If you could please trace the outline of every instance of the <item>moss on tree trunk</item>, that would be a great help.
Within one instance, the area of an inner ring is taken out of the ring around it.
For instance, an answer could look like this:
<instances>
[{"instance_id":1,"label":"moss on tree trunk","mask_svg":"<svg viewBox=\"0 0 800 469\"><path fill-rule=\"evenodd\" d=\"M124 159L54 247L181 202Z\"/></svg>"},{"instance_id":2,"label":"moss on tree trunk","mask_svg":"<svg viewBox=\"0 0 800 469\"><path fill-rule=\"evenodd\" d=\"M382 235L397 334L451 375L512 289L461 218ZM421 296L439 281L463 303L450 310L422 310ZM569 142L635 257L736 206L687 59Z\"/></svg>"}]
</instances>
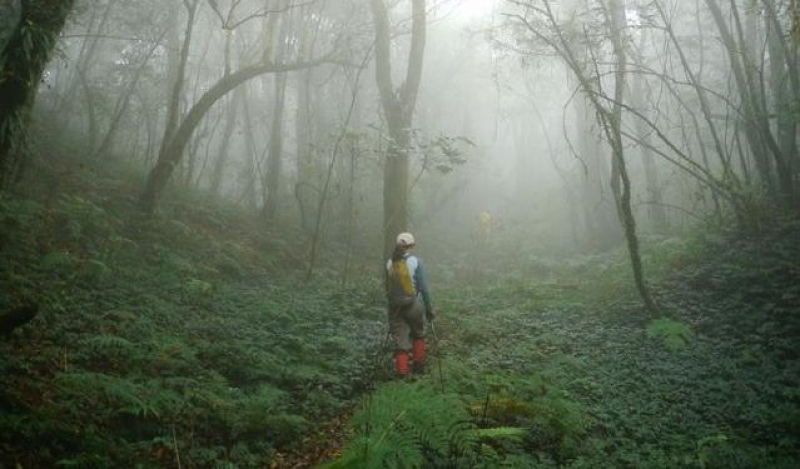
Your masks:
<instances>
[{"instance_id":1,"label":"moss on tree trunk","mask_svg":"<svg viewBox=\"0 0 800 469\"><path fill-rule=\"evenodd\" d=\"M60 33L74 4L74 0L22 0L20 19L0 55L0 188L6 189L19 177L21 169L24 165L24 156L19 150L26 124L44 69L50 58Z\"/></svg>"}]
</instances>

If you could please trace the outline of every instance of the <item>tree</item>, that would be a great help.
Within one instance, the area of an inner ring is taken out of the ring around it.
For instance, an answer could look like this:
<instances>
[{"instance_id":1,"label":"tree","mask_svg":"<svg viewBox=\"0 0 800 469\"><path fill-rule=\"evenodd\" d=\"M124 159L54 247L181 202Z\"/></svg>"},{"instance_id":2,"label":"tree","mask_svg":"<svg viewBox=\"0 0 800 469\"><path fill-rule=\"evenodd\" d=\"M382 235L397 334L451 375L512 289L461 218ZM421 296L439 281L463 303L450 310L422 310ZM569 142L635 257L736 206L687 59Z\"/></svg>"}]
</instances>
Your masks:
<instances>
[{"instance_id":1,"label":"tree","mask_svg":"<svg viewBox=\"0 0 800 469\"><path fill-rule=\"evenodd\" d=\"M175 168L180 162L186 147L194 131L215 103L228 93L249 80L267 74L299 70L320 65L331 60L332 52L315 59L286 62L273 62L267 52L258 63L242 67L238 70L222 77L205 92L194 104L179 123L176 122L174 131L166 130L156 166L150 171L145 188L140 198L140 206L147 214L152 214ZM230 28L243 24L244 20L240 20L232 26L228 20L224 22L224 28ZM248 19L262 17L267 14L263 11L246 17ZM233 2L234 8L239 2Z\"/></svg>"},{"instance_id":2,"label":"tree","mask_svg":"<svg viewBox=\"0 0 800 469\"><path fill-rule=\"evenodd\" d=\"M409 173L409 152L414 110L421 80L426 38L426 0L412 0L411 44L406 72L405 81L396 89L392 80L391 38L389 12L383 0L369 0L376 34L376 80L379 91L382 109L389 132L389 142L384 168L383 202L384 208L384 250L389 253L394 245L394 235L408 229L408 216L407 212Z\"/></svg>"},{"instance_id":3,"label":"tree","mask_svg":"<svg viewBox=\"0 0 800 469\"><path fill-rule=\"evenodd\" d=\"M606 141L611 149L611 176L610 183L619 219L624 230L635 283L645 306L652 311L656 308L644 280L635 220L631 206L631 183L626 163L624 135L622 129L622 115L628 63L623 29L626 22L624 0L609 0L599 3L599 11L603 19L604 35L610 43L614 60L610 72L613 77L613 93L605 92L597 56L591 55L592 63L587 64L576 51L574 38L567 37L571 32L557 20L549 1L544 1L542 8L525 1L525 5L538 19L543 19L550 34L545 33L523 14L514 16L523 24L525 29L561 58L578 81L580 89L594 110Z\"/></svg>"},{"instance_id":4,"label":"tree","mask_svg":"<svg viewBox=\"0 0 800 469\"><path fill-rule=\"evenodd\" d=\"M178 164L189 141L194 131L210 109L218 100L240 85L256 77L276 72L297 70L318 65L324 63L328 58L320 58L312 61L277 64L269 62L245 67L220 80L205 93L201 97L188 112L156 164L150 173L143 193L140 200L142 209L147 213L152 214L161 195L175 168Z\"/></svg>"},{"instance_id":5,"label":"tree","mask_svg":"<svg viewBox=\"0 0 800 469\"><path fill-rule=\"evenodd\" d=\"M730 12L727 16L716 0L704 0L712 15L719 32L733 75L739 95L746 138L762 181L780 206L793 208L796 190L792 166L797 154L785 154L778 140L770 127L770 118L764 89L762 70L758 68L758 60L742 24L739 9L735 2L731 2ZM794 84L784 90L798 91L796 63L796 56L785 55L786 63L790 64L788 78L794 80ZM773 2L765 2L771 27L776 27ZM777 43L770 50L777 55L770 58L781 63L785 57ZM798 97L789 95L779 97L787 102L797 101ZM787 150L796 152L795 148L787 141ZM780 70L781 65L773 65L775 71ZM732 25L728 22L727 17L733 17Z\"/></svg>"},{"instance_id":6,"label":"tree","mask_svg":"<svg viewBox=\"0 0 800 469\"><path fill-rule=\"evenodd\" d=\"M269 147L267 161L267 172L264 186L266 191L262 214L266 222L274 222L276 218L278 209L283 168L282 169L283 149L283 127L286 96L287 76L286 72L280 71L274 75L274 88L272 122L270 132ZM284 58L290 22L290 18L283 18L278 29L275 25L276 21L270 21L277 33L272 36L274 47L273 60L279 62ZM287 8L288 2L284 0L280 7ZM274 32L270 30L270 35Z\"/></svg>"},{"instance_id":7,"label":"tree","mask_svg":"<svg viewBox=\"0 0 800 469\"><path fill-rule=\"evenodd\" d=\"M8 189L20 175L26 159L20 149L26 125L42 75L55 47L58 38L74 5L74 0L22 0L20 18L0 55L0 189Z\"/></svg>"},{"instance_id":8,"label":"tree","mask_svg":"<svg viewBox=\"0 0 800 469\"><path fill-rule=\"evenodd\" d=\"M631 196L632 190L624 150L624 140L622 132L622 114L627 68L627 56L625 46L624 27L626 23L625 0L609 0L608 5L602 8L609 26L613 52L615 58L613 103L610 111L597 110L612 149L612 178L611 183L619 217L624 229L636 286L647 308L653 312L656 308L644 280L635 220L631 207Z\"/></svg>"},{"instance_id":9,"label":"tree","mask_svg":"<svg viewBox=\"0 0 800 469\"><path fill-rule=\"evenodd\" d=\"M655 165L654 156L652 149L651 131L641 119L636 119L635 130L638 137L643 143L640 147L641 160L644 168L647 185L648 213L654 228L658 232L663 233L667 231L669 223L663 201L660 177ZM632 79L630 98L632 107L646 117L650 116L644 99L647 92L646 80L643 74L635 74ZM637 57L640 63L645 60L643 56L647 41L647 30L642 29L639 40Z\"/></svg>"}]
</instances>

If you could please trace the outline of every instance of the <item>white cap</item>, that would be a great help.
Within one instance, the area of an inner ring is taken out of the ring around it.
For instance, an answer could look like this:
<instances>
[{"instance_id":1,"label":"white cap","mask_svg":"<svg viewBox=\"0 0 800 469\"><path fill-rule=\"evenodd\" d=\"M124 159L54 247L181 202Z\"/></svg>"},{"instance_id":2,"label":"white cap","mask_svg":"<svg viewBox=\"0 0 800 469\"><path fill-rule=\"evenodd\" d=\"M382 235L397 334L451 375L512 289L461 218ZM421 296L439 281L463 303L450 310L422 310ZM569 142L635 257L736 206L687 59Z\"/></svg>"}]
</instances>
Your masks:
<instances>
[{"instance_id":1,"label":"white cap","mask_svg":"<svg viewBox=\"0 0 800 469\"><path fill-rule=\"evenodd\" d=\"M412 246L415 244L415 240L412 234L407 232L403 232L398 235L396 240L396 244L403 247Z\"/></svg>"}]
</instances>

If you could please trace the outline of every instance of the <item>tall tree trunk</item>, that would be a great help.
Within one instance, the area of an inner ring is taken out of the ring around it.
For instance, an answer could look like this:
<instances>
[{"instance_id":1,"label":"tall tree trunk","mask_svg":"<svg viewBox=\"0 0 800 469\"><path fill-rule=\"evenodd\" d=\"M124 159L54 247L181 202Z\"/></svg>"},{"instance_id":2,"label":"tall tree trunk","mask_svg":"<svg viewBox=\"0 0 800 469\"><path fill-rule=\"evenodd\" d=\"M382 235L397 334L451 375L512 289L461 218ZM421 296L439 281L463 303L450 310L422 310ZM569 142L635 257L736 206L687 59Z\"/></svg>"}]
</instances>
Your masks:
<instances>
[{"instance_id":1,"label":"tall tree trunk","mask_svg":"<svg viewBox=\"0 0 800 469\"><path fill-rule=\"evenodd\" d=\"M20 20L5 46L0 57L0 147L0 189L8 189L21 174L25 159L20 148L28 119L42 75L69 14L74 4L74 0L63 0L56 2L49 0L22 0Z\"/></svg>"},{"instance_id":2,"label":"tall tree trunk","mask_svg":"<svg viewBox=\"0 0 800 469\"><path fill-rule=\"evenodd\" d=\"M574 107L576 115L576 130L578 141L577 150L583 169L580 185L580 199L584 230L582 238L584 246L588 244L598 248L606 248L617 245L622 240L622 234L619 223L614 221L615 209L608 191L608 186L610 169L608 165L606 152L599 137L594 134L593 125L596 112L592 108L592 103L586 100L579 100Z\"/></svg>"},{"instance_id":3,"label":"tall tree trunk","mask_svg":"<svg viewBox=\"0 0 800 469\"><path fill-rule=\"evenodd\" d=\"M631 206L631 197L632 189L625 161L623 139L621 130L622 120L622 104L624 99L627 68L627 58L625 48L625 37L626 13L624 0L609 0L608 11L611 37L615 56L614 91L614 102L610 113L599 112L601 116L605 115L607 119L606 127L612 148L612 189L615 199L619 217L625 232L635 283L645 306L651 311L655 312L656 308L645 282L641 260L635 220Z\"/></svg>"},{"instance_id":4,"label":"tall tree trunk","mask_svg":"<svg viewBox=\"0 0 800 469\"><path fill-rule=\"evenodd\" d=\"M245 172L242 173L239 180L245 179L244 186L240 199L244 201L246 207L254 212L257 210L259 197L256 185L258 178L258 162L260 159L257 149L254 132L254 125L248 97L250 91L247 86L241 86L242 91L241 94L244 117L244 125L246 152Z\"/></svg>"},{"instance_id":5,"label":"tall tree trunk","mask_svg":"<svg viewBox=\"0 0 800 469\"><path fill-rule=\"evenodd\" d=\"M731 1L731 11L737 35L735 35L726 21L725 16L716 0L705 0L721 36L722 43L727 53L739 95L745 118L744 127L748 144L752 152L760 178L771 195L777 200L785 205L787 196L791 200L790 194L791 186L783 175L788 173L785 160L770 130L760 84L757 79L754 59L749 53L739 15L738 7ZM778 180L784 201L778 195L774 175L778 175Z\"/></svg>"},{"instance_id":6,"label":"tall tree trunk","mask_svg":"<svg viewBox=\"0 0 800 469\"><path fill-rule=\"evenodd\" d=\"M649 205L647 210L654 228L657 232L662 233L666 232L668 228L668 221L662 195L660 177L655 164L652 148L651 132L642 119L636 119L635 128L638 138L644 142L640 149L647 187L648 201ZM631 94L631 105L646 117L650 114L644 102L646 91L645 77L641 74L635 74L633 78ZM639 51L643 54L647 43L647 29L640 31Z\"/></svg>"},{"instance_id":7,"label":"tall tree trunk","mask_svg":"<svg viewBox=\"0 0 800 469\"><path fill-rule=\"evenodd\" d=\"M122 120L128 107L130 100L133 96L139 81L147 65L161 42L162 36L154 42L146 57L143 58L142 62L136 70L134 75L127 88L118 99L110 125L101 143L97 149L93 154L93 159L97 159L110 151L112 142Z\"/></svg>"},{"instance_id":8,"label":"tall tree trunk","mask_svg":"<svg viewBox=\"0 0 800 469\"><path fill-rule=\"evenodd\" d=\"M797 105L800 100L800 71L796 52L792 53L790 44L788 44L778 18L779 14L773 0L763 0L765 28L766 28L770 70L769 77L769 85L772 97L772 114L776 116L775 127L781 152L786 157L787 175L782 177L789 178L783 184L791 184L793 188L789 194L789 207L797 207L798 180L795 179L800 169L797 140L800 123L796 113ZM791 37L791 31L787 36Z\"/></svg>"},{"instance_id":9,"label":"tall tree trunk","mask_svg":"<svg viewBox=\"0 0 800 469\"><path fill-rule=\"evenodd\" d=\"M235 129L239 105L244 99L245 87L239 87L234 93L233 97L227 101L227 115L221 141L218 150L211 177L210 186L210 191L213 196L219 196L225 166L228 160L230 140ZM226 33L225 56L225 65L224 76L229 76L231 69L231 51L233 36L233 32L227 29Z\"/></svg>"},{"instance_id":10,"label":"tall tree trunk","mask_svg":"<svg viewBox=\"0 0 800 469\"><path fill-rule=\"evenodd\" d=\"M713 142L715 152L722 167L723 173L729 176L734 176L729 155L724 146L712 113L712 108L708 98L708 92L702 82L703 78L704 46L702 42L702 24L698 15L698 35L701 39L700 50L700 70L694 71L675 32L668 16L662 5L656 1L655 6L664 25L664 29L678 55L683 72L697 95L702 117ZM695 135L701 154L704 167L710 174L713 170L709 160L708 150L699 120L695 113L690 111L689 117L692 122ZM719 198L716 192L712 190L712 196L716 214L721 216ZM679 94L673 92L677 99L685 108L689 108ZM737 182L737 178L727 177L726 179L733 183ZM737 211L736 215L740 218L742 214L734 207ZM699 4L696 4L695 8L699 10ZM685 131L682 126L681 131ZM688 141L688 137L683 139Z\"/></svg>"},{"instance_id":11,"label":"tall tree trunk","mask_svg":"<svg viewBox=\"0 0 800 469\"><path fill-rule=\"evenodd\" d=\"M312 145L318 133L316 116L320 114L314 107L320 100L311 100L312 82L314 78L314 69L309 69L296 74L297 105L295 119L296 153L296 172L297 176L294 191L302 229L306 232L311 232L313 228L312 223L313 215L310 210L314 200L313 161ZM306 60L311 54L312 39L314 31L318 31L320 27L320 21L316 20L313 25L307 25L299 30L299 60ZM321 18L321 15L312 15L317 18ZM304 16L313 16L306 14L309 12L304 12Z\"/></svg>"},{"instance_id":12,"label":"tall tree trunk","mask_svg":"<svg viewBox=\"0 0 800 469\"><path fill-rule=\"evenodd\" d=\"M283 127L285 103L285 94L287 78L285 73L279 72L273 77L273 108L265 175L262 184L264 202L261 210L262 216L266 222L271 223L275 221L279 204L282 173L283 143ZM273 14L268 19L266 31L269 35L266 50L271 62L281 62L284 58L286 46L285 41L290 24L290 19L288 15ZM286 8L288 2L284 1L280 3L280 9Z\"/></svg>"},{"instance_id":13,"label":"tall tree trunk","mask_svg":"<svg viewBox=\"0 0 800 469\"><path fill-rule=\"evenodd\" d=\"M558 50L578 81L578 87L584 91L584 99L576 99L572 109L575 114L575 132L577 136L577 145L571 149L581 164L580 183L578 195L580 202L580 212L583 225L581 244L598 248L606 248L617 245L623 237L619 222L615 221L615 208L608 191L608 184L610 170L600 137L596 135L593 128L597 112L597 103L593 102L592 84L584 81L589 79L593 66L587 45L581 41L578 35L559 35L560 44L551 42L552 47ZM582 12L586 6L584 0L566 0L561 7L564 15L570 17L570 21L576 24L576 31L580 29L583 22ZM548 0L545 4L548 15L548 20L555 29L560 27Z\"/></svg>"},{"instance_id":14,"label":"tall tree trunk","mask_svg":"<svg viewBox=\"0 0 800 469\"><path fill-rule=\"evenodd\" d=\"M159 160L165 157L172 138L180 120L180 106L186 71L197 9L199 0L183 0L188 12L186 27L183 41L180 48L180 52L175 65L170 65L170 77L174 67L174 81L170 83L172 87L171 91L168 96L168 105L163 136L159 152Z\"/></svg>"},{"instance_id":15,"label":"tall tree trunk","mask_svg":"<svg viewBox=\"0 0 800 469\"><path fill-rule=\"evenodd\" d=\"M86 135L89 140L86 150L91 151L95 148L93 139L95 135L96 121L95 111L91 97L91 87L88 83L92 66L97 59L96 55L103 34L117 0L112 0L107 3L101 12L95 8L91 9L91 16L87 24L86 36L83 41L77 57L71 69L71 79L53 106L55 114L61 116L66 115L73 116L75 103L83 103L87 108L84 113L88 121L88 131ZM75 123L73 119L62 119L56 130L56 139L61 140L64 134L70 130L68 126ZM79 88L84 94L84 100L76 99Z\"/></svg>"},{"instance_id":16,"label":"tall tree trunk","mask_svg":"<svg viewBox=\"0 0 800 469\"><path fill-rule=\"evenodd\" d=\"M396 234L408 229L408 216L407 209L409 174L409 151L414 110L421 80L426 38L426 19L425 0L412 0L412 28L411 43L405 81L396 91L392 82L391 37L389 14L383 0L369 0L376 32L376 80L379 90L382 108L389 132L390 140L384 167L384 187L383 194L384 216L384 251L388 254L393 249Z\"/></svg>"},{"instance_id":17,"label":"tall tree trunk","mask_svg":"<svg viewBox=\"0 0 800 469\"><path fill-rule=\"evenodd\" d=\"M297 154L296 161L297 181L295 187L295 197L297 201L302 228L308 232L312 229L308 209L313 199L310 190L312 186L312 144L315 134L314 118L312 118L311 83L313 76L313 70L307 70L298 74L297 93L297 108L295 117Z\"/></svg>"},{"instance_id":18,"label":"tall tree trunk","mask_svg":"<svg viewBox=\"0 0 800 469\"><path fill-rule=\"evenodd\" d=\"M287 77L285 72L280 72L275 75L275 83L271 131L267 163L266 186L266 197L262 213L266 222L275 222L277 215L280 197L282 174L283 144L283 128Z\"/></svg>"},{"instance_id":19,"label":"tall tree trunk","mask_svg":"<svg viewBox=\"0 0 800 469\"><path fill-rule=\"evenodd\" d=\"M221 189L225 168L229 160L230 152L230 141L236 127L238 111L240 104L245 98L242 96L244 92L244 87L239 87L234 93L233 97L227 104L227 110L225 123L213 168L211 176L210 189L211 194L215 197L221 196Z\"/></svg>"}]
</instances>

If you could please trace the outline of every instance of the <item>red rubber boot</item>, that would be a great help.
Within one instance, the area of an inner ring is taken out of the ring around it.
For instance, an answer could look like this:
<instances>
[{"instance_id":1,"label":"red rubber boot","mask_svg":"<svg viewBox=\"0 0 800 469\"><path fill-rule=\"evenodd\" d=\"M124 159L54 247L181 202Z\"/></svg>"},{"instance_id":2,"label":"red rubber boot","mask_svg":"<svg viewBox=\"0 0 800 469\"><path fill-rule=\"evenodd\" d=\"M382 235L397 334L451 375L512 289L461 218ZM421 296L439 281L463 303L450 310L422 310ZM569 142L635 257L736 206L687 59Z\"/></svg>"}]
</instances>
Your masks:
<instances>
[{"instance_id":1,"label":"red rubber boot","mask_svg":"<svg viewBox=\"0 0 800 469\"><path fill-rule=\"evenodd\" d=\"M402 378L407 376L409 372L409 356L407 352L402 350L396 352L395 357L395 365L398 376Z\"/></svg>"},{"instance_id":2,"label":"red rubber boot","mask_svg":"<svg viewBox=\"0 0 800 469\"><path fill-rule=\"evenodd\" d=\"M416 373L425 373L426 349L426 344L424 339L416 339L413 343L413 371Z\"/></svg>"}]
</instances>

